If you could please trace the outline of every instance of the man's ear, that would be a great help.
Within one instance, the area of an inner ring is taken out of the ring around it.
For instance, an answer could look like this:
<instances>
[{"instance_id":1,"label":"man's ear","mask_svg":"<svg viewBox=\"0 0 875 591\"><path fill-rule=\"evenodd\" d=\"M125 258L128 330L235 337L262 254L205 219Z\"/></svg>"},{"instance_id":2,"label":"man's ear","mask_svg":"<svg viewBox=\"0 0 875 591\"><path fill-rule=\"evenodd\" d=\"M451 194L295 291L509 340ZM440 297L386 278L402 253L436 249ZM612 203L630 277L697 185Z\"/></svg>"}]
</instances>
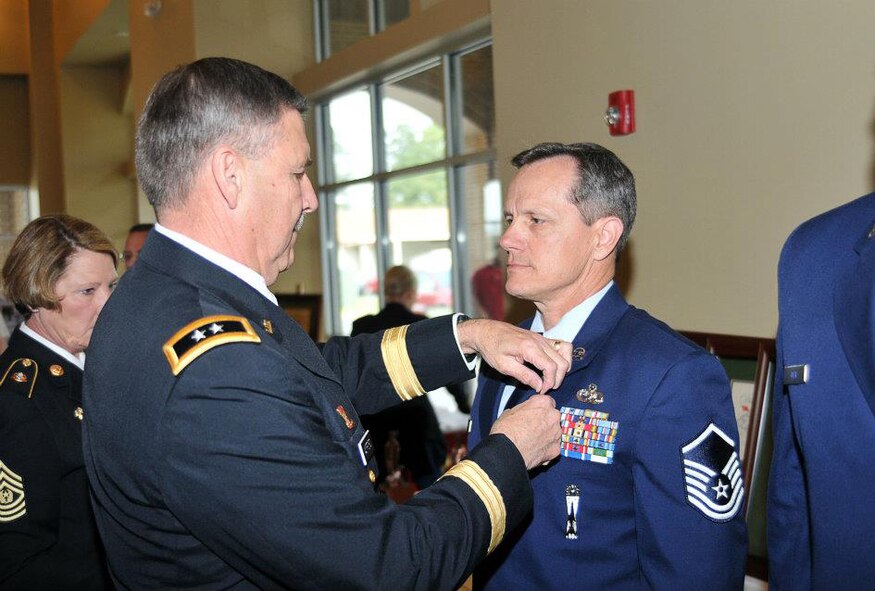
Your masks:
<instances>
[{"instance_id":1,"label":"man's ear","mask_svg":"<svg viewBox=\"0 0 875 591\"><path fill-rule=\"evenodd\" d=\"M243 189L243 178L244 174L243 157L231 147L226 145L219 145L210 155L210 168L213 180L228 208L232 210L236 208Z\"/></svg>"},{"instance_id":2,"label":"man's ear","mask_svg":"<svg viewBox=\"0 0 875 591\"><path fill-rule=\"evenodd\" d=\"M615 250L624 230L623 222L617 217L612 216L598 219L594 224L594 228L596 232L597 243L592 254L596 260L603 260L612 254Z\"/></svg>"}]
</instances>

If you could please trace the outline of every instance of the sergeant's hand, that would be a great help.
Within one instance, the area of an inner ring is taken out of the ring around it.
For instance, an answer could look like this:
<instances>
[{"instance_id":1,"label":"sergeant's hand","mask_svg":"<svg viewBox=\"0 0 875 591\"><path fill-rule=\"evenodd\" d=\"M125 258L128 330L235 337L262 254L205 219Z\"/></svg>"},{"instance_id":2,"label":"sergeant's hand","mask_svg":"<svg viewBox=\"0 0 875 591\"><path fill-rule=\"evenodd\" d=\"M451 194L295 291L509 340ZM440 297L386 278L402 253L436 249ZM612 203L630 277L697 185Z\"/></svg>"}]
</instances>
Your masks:
<instances>
[{"instance_id":1,"label":"sergeant's hand","mask_svg":"<svg viewBox=\"0 0 875 591\"><path fill-rule=\"evenodd\" d=\"M559 454L561 433L560 420L560 413L555 407L555 402L552 397L543 395L533 395L523 403L505 411L493 425L490 434L503 433L513 442L522 456L528 470L552 460Z\"/></svg>"},{"instance_id":2,"label":"sergeant's hand","mask_svg":"<svg viewBox=\"0 0 875 591\"><path fill-rule=\"evenodd\" d=\"M542 394L560 385L570 367L572 347L571 343L543 337L537 334L500 321L477 319L464 322L458 325L458 336L463 353L468 354L476 352L482 356L485 362L503 374L511 376L530 386L537 392ZM527 362L542 371L541 376L526 365Z\"/></svg>"}]
</instances>

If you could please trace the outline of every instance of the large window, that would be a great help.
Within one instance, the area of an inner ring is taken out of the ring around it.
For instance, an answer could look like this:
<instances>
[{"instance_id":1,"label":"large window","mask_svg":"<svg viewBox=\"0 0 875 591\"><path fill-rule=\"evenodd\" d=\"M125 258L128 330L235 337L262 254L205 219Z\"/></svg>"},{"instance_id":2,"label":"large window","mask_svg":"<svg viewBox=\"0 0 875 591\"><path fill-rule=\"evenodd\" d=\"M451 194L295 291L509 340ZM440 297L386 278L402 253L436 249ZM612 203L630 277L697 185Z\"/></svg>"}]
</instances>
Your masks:
<instances>
[{"instance_id":1,"label":"large window","mask_svg":"<svg viewBox=\"0 0 875 591\"><path fill-rule=\"evenodd\" d=\"M320 61L366 37L377 33L410 16L410 0L314 0L314 6L317 17L317 53Z\"/></svg>"},{"instance_id":2,"label":"large window","mask_svg":"<svg viewBox=\"0 0 875 591\"><path fill-rule=\"evenodd\" d=\"M382 277L388 267L404 263L416 273L420 289L415 310L433 316L456 310L475 314L468 278L480 266L493 259L503 216L500 195L494 169L494 120L491 45L486 40L453 53L438 56L364 86L360 86L335 95L316 106L320 153L319 193L324 211L322 221L329 333L347 335L355 318L381 309Z\"/></svg>"}]
</instances>

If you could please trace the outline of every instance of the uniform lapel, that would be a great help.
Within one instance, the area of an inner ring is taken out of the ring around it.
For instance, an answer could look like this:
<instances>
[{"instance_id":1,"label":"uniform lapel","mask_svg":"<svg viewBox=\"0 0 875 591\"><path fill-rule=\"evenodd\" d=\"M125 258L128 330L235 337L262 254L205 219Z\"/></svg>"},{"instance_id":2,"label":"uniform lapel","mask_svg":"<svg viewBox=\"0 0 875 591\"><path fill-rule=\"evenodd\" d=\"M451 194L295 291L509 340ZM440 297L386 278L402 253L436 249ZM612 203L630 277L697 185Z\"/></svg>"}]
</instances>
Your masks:
<instances>
[{"instance_id":1,"label":"uniform lapel","mask_svg":"<svg viewBox=\"0 0 875 591\"><path fill-rule=\"evenodd\" d=\"M875 296L875 233L871 232L854 246L859 258L837 282L834 298L834 319L837 332L844 354L873 414L875 414L875 343L873 343L875 323L875 306L872 301Z\"/></svg>"},{"instance_id":2,"label":"uniform lapel","mask_svg":"<svg viewBox=\"0 0 875 591\"><path fill-rule=\"evenodd\" d=\"M574 382L572 376L589 366L598 356L618 322L630 307L619 290L615 283L608 291L589 316L573 341L572 364L568 374L563 382L563 386L549 394L557 401L557 408L565 405L569 398L576 392L575 388L566 387Z\"/></svg>"}]
</instances>

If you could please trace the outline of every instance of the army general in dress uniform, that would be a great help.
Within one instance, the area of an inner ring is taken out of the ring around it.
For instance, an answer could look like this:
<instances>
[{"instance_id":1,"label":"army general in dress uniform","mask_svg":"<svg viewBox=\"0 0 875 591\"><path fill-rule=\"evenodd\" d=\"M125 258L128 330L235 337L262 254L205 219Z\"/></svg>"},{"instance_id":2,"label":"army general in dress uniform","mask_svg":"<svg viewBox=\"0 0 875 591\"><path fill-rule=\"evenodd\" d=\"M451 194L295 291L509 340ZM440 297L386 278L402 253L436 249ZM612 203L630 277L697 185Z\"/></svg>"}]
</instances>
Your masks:
<instances>
[{"instance_id":1,"label":"army general in dress uniform","mask_svg":"<svg viewBox=\"0 0 875 591\"><path fill-rule=\"evenodd\" d=\"M372 445L358 417L472 375L466 354L478 353L543 392L559 384L570 362L570 345L496 322L448 316L357 338L330 339L321 350L278 306L268 287L291 262L304 215L319 206L306 172L310 156L303 123L304 98L284 80L253 65L226 58L206 58L167 73L154 88L138 126L136 156L139 179L159 222L98 320L85 377L84 451L99 524L114 579L122 588L277 589L452 589L532 508L528 469L558 454L559 416L550 397L538 396L496 426L469 458L402 507L374 491L375 468Z\"/></svg>"},{"instance_id":2,"label":"army general in dress uniform","mask_svg":"<svg viewBox=\"0 0 875 591\"><path fill-rule=\"evenodd\" d=\"M92 590L108 588L109 578L90 502L82 453L81 430L84 416L81 399L84 356L96 318L115 285L117 256L109 239L92 224L66 215L50 215L31 222L15 240L2 271L4 290L26 320L12 334L8 348L0 358L0 588L7 590Z\"/></svg>"},{"instance_id":3,"label":"army general in dress uniform","mask_svg":"<svg viewBox=\"0 0 875 591\"><path fill-rule=\"evenodd\" d=\"M561 387L552 392L562 417L562 448L559 459L534 473L535 509L527 526L509 534L509 539L474 572L476 589L691 589L740 589L743 583L746 552L746 530L743 515L744 489L738 452L738 438L727 376L716 359L643 311L629 305L613 281L617 256L628 236L637 212L634 176L613 152L595 144L547 144L534 146L512 160L519 171L508 189L505 211L507 227L499 243L508 253L507 292L534 302L538 313L524 325L549 337L573 341L572 367ZM472 414L471 444L481 441L496 421L532 392L492 367L482 371Z\"/></svg>"}]
</instances>

